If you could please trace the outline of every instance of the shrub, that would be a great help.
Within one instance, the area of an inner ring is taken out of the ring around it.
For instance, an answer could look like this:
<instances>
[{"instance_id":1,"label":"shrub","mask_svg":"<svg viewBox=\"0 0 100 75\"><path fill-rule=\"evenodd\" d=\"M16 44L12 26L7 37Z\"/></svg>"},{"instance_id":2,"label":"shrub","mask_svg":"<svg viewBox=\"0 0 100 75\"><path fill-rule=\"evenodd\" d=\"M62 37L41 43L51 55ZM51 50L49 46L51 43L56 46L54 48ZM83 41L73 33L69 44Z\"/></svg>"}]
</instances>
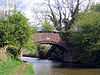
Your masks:
<instances>
[{"instance_id":1,"label":"shrub","mask_svg":"<svg viewBox=\"0 0 100 75\"><path fill-rule=\"evenodd\" d=\"M8 53L11 57L12 58L17 59L18 56L18 52L17 48L13 47L9 47L6 49Z\"/></svg>"},{"instance_id":2,"label":"shrub","mask_svg":"<svg viewBox=\"0 0 100 75\"><path fill-rule=\"evenodd\" d=\"M86 15L81 15L77 23L76 23L78 27L79 30L77 31L73 31L71 32L70 41L73 45L73 46L75 49L79 49L80 51L80 58L79 56L80 62L88 62L86 63L90 62L94 62L96 63L100 62L95 59L98 59L99 61L100 59L99 57L99 60L98 57L98 56L100 53L99 50L100 52L100 14L95 12L96 13L91 13L92 12L88 13L84 14ZM99 53L97 53L98 51Z\"/></svg>"}]
</instances>

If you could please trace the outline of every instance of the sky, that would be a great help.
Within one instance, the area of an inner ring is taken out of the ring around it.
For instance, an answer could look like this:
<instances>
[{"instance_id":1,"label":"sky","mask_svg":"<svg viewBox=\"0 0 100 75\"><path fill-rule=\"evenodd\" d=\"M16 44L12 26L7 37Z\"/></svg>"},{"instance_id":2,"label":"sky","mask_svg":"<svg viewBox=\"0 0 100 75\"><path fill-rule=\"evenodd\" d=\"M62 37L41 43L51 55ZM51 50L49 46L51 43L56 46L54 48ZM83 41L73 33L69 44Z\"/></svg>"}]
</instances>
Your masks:
<instances>
[{"instance_id":1,"label":"sky","mask_svg":"<svg viewBox=\"0 0 100 75\"><path fill-rule=\"evenodd\" d=\"M30 20L30 21L34 20L32 19L33 15L32 8L34 8L36 7L36 10L40 10L42 6L41 3L45 1L43 0L16 0L17 2L17 6L19 11L20 10L25 13L25 14ZM99 1L100 3L100 0L93 0L98 3ZM33 7L33 6L34 6L35 7ZM37 8L37 6L38 6L38 7Z\"/></svg>"},{"instance_id":2,"label":"sky","mask_svg":"<svg viewBox=\"0 0 100 75\"><path fill-rule=\"evenodd\" d=\"M31 23L33 19L33 13L32 8L35 8L36 7L35 11L36 10L40 10L40 9L42 6L41 2L42 3L45 1L43 0L16 0L16 4L17 10L21 11L22 12L23 12L30 21ZM2 8L3 2L4 4L6 0L0 0L0 8ZM100 3L100 0L93 0L98 3L99 1Z\"/></svg>"},{"instance_id":3,"label":"sky","mask_svg":"<svg viewBox=\"0 0 100 75\"><path fill-rule=\"evenodd\" d=\"M22 11L23 13L24 11L24 15L25 14L28 19L29 17L29 22L33 22L34 18L33 17L34 15L32 10L34 9L32 8L37 8L34 10L38 11L42 8L39 8L43 6L40 4L44 2L44 0L16 0L17 5L16 5L18 10ZM35 20L35 22L36 22L36 21Z\"/></svg>"},{"instance_id":4,"label":"sky","mask_svg":"<svg viewBox=\"0 0 100 75\"><path fill-rule=\"evenodd\" d=\"M29 13L30 13L32 9L30 9L34 6L35 8L36 6L41 7L39 5L43 2L45 1L43 0L16 0L17 4L17 7L18 9L23 11L28 14ZM99 1L100 3L100 0L93 0L98 3ZM0 0L0 1L1 1L2 0Z\"/></svg>"}]
</instances>

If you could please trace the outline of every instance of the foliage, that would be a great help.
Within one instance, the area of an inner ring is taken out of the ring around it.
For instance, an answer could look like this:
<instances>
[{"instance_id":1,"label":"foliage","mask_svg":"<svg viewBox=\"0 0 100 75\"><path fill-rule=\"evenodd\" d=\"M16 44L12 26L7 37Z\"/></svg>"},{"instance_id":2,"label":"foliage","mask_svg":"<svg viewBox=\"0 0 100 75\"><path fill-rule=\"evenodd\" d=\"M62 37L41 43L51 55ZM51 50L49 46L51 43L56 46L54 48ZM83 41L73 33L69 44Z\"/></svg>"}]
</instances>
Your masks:
<instances>
[{"instance_id":1,"label":"foliage","mask_svg":"<svg viewBox=\"0 0 100 75\"><path fill-rule=\"evenodd\" d=\"M33 65L32 64L25 64L20 62L22 62L12 59L9 58L7 61L4 62L0 62L0 75L18 75L19 74L19 75L34 75L34 72L33 72ZM23 68L23 67L25 67ZM24 65L24 66L23 66ZM23 69L23 70L22 70Z\"/></svg>"},{"instance_id":2,"label":"foliage","mask_svg":"<svg viewBox=\"0 0 100 75\"><path fill-rule=\"evenodd\" d=\"M30 37L24 47L24 48L26 52L26 53L33 54L36 52L37 48L37 43L35 43L33 39L34 35L36 32L36 28L35 27L31 27L30 30L31 32Z\"/></svg>"},{"instance_id":3,"label":"foliage","mask_svg":"<svg viewBox=\"0 0 100 75\"><path fill-rule=\"evenodd\" d=\"M100 51L100 13L96 12L88 12L83 15L83 13L82 15L81 13L76 23L76 27L78 27L78 30L76 31L72 31L70 39L70 42L73 44L74 48L81 50L80 57L79 59L81 59L81 61L85 61L90 62L91 61L92 63L91 58L93 59L94 58L96 54L92 55L94 50L94 52L99 51ZM98 62L97 60L96 62Z\"/></svg>"},{"instance_id":4,"label":"foliage","mask_svg":"<svg viewBox=\"0 0 100 75\"><path fill-rule=\"evenodd\" d=\"M6 49L8 54L10 54L8 55L12 57L11 58L17 59L18 54L17 56L18 51L17 53L17 51L18 49L14 47L9 47L11 46L7 47L7 49Z\"/></svg>"},{"instance_id":5,"label":"foliage","mask_svg":"<svg viewBox=\"0 0 100 75\"><path fill-rule=\"evenodd\" d=\"M8 59L7 61L3 62L0 63L0 75L10 75L14 74L14 73L20 66L21 64L22 63L13 59Z\"/></svg>"},{"instance_id":6,"label":"foliage","mask_svg":"<svg viewBox=\"0 0 100 75\"><path fill-rule=\"evenodd\" d=\"M35 48L36 48L36 45L33 45L32 39L33 35L36 31L36 29L29 25L28 20L26 17L19 12L15 11L17 12L15 12L10 16L9 16L4 19L0 19L0 46L3 47L6 45L11 46L15 46L13 48L9 48L12 50L9 50L11 54L14 52L18 52L13 55L16 57L16 55L19 55L21 51L20 52L21 48L25 47L23 48L32 48L30 49ZM15 51L16 48L17 51Z\"/></svg>"},{"instance_id":7,"label":"foliage","mask_svg":"<svg viewBox=\"0 0 100 75\"><path fill-rule=\"evenodd\" d=\"M8 29L9 31L10 26L6 23L8 22L4 20L0 20L0 47L4 47L5 46L7 42L7 38L9 34Z\"/></svg>"},{"instance_id":8,"label":"foliage","mask_svg":"<svg viewBox=\"0 0 100 75\"><path fill-rule=\"evenodd\" d=\"M29 27L28 21L24 15L23 15L19 12L18 12L13 15L9 17L9 21L13 26L14 24L15 29L13 33L13 38L14 38L12 42L11 40L12 45L14 45L20 48L19 49L23 48L21 47L27 48L27 49L32 51L32 50L36 49L36 45L34 44L33 46L33 39L32 41L33 35L36 31L36 29L34 27L30 26Z\"/></svg>"},{"instance_id":9,"label":"foliage","mask_svg":"<svg viewBox=\"0 0 100 75\"><path fill-rule=\"evenodd\" d=\"M43 29L41 30L44 31L49 32L54 31L54 27L46 20L45 20L42 25Z\"/></svg>"},{"instance_id":10,"label":"foliage","mask_svg":"<svg viewBox=\"0 0 100 75\"><path fill-rule=\"evenodd\" d=\"M0 20L0 35L1 33L0 40L1 44L4 43L9 43L10 44L23 46L25 43L26 42L27 42L29 35L29 29L30 31L29 26L27 20L21 13L17 12L12 15L6 18L7 19Z\"/></svg>"},{"instance_id":11,"label":"foliage","mask_svg":"<svg viewBox=\"0 0 100 75\"><path fill-rule=\"evenodd\" d=\"M11 32L12 38L8 38L10 43L18 46L19 48L20 46L23 47L24 45L28 40L28 38L29 38L31 33L29 23L28 25L28 21L20 12L16 12L16 13L8 17L9 24L12 26L14 26L14 29L12 33ZM11 37L11 36L10 35L10 37Z\"/></svg>"},{"instance_id":12,"label":"foliage","mask_svg":"<svg viewBox=\"0 0 100 75\"><path fill-rule=\"evenodd\" d=\"M91 9L90 10L98 12L100 12L100 4L98 4L91 6Z\"/></svg>"}]
</instances>

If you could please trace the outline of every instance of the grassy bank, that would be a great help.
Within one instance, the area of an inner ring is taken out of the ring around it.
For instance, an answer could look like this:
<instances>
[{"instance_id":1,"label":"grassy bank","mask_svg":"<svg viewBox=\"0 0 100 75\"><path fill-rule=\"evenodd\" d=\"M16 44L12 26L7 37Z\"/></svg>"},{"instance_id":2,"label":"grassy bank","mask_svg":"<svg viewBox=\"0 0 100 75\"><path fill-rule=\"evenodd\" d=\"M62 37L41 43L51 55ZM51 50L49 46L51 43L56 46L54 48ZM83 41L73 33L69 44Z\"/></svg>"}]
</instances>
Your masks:
<instances>
[{"instance_id":1,"label":"grassy bank","mask_svg":"<svg viewBox=\"0 0 100 75\"><path fill-rule=\"evenodd\" d=\"M10 59L4 62L1 61L0 64L0 75L10 75L14 74L14 73L20 66L21 64L22 63L13 59Z\"/></svg>"},{"instance_id":2,"label":"grassy bank","mask_svg":"<svg viewBox=\"0 0 100 75\"><path fill-rule=\"evenodd\" d=\"M33 70L32 65L23 63L15 60L14 59L10 59L4 62L1 62L0 60L0 75L34 75L34 74Z\"/></svg>"}]
</instances>

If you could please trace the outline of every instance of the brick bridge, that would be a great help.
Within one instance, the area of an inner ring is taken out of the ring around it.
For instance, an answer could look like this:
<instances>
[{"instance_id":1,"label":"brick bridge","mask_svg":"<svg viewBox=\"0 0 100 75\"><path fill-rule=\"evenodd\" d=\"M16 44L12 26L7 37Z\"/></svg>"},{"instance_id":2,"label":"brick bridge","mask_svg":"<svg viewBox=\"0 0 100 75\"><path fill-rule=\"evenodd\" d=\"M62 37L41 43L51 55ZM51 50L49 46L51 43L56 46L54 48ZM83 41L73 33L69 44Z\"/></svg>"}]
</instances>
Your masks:
<instances>
[{"instance_id":1,"label":"brick bridge","mask_svg":"<svg viewBox=\"0 0 100 75\"><path fill-rule=\"evenodd\" d=\"M39 32L35 34L34 34L33 38L34 42L36 42L42 44L48 44L55 45L59 46L57 47L61 49L58 51L56 51L58 50L53 48L53 50L51 47L51 51L50 49L48 53L52 53L50 54L52 57L56 57L57 60L57 58L61 60L61 61L68 62L76 62L77 61L77 57L75 60L75 56L76 58L79 52L80 53L79 51L75 50L72 51L71 47L70 49L70 45L66 45L65 41L63 40L58 32ZM53 45L52 47L54 47ZM55 56L54 54L55 52Z\"/></svg>"},{"instance_id":2,"label":"brick bridge","mask_svg":"<svg viewBox=\"0 0 100 75\"><path fill-rule=\"evenodd\" d=\"M63 40L58 32L39 32L35 34L33 39L35 40L33 41L41 44L48 44L57 45L61 47L66 49L66 45L64 40L63 42Z\"/></svg>"}]
</instances>

